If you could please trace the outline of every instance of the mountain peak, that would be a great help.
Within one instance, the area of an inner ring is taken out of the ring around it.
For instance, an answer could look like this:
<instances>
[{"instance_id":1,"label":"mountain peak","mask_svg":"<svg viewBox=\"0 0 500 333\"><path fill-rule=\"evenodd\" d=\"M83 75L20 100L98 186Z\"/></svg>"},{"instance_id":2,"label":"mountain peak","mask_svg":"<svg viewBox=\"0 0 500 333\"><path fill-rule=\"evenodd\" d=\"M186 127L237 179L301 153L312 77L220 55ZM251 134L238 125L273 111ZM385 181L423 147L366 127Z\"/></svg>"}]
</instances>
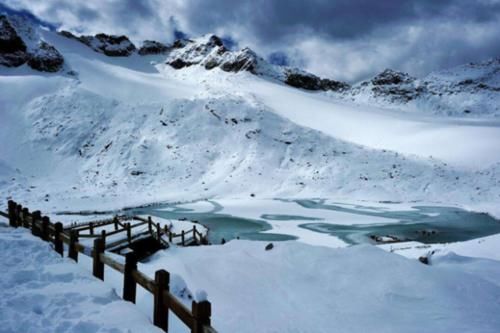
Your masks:
<instances>
[{"instance_id":1,"label":"mountain peak","mask_svg":"<svg viewBox=\"0 0 500 333\"><path fill-rule=\"evenodd\" d=\"M46 42L36 33L36 29L27 19L17 16L10 18L4 15L0 15L0 64L9 67L18 67L26 63L32 68L39 71L52 72L57 72L63 67L64 59L60 53L51 45Z\"/></svg>"},{"instance_id":2,"label":"mountain peak","mask_svg":"<svg viewBox=\"0 0 500 333\"><path fill-rule=\"evenodd\" d=\"M396 71L391 69L385 69L384 71L374 77L371 81L373 85L386 85L397 84L410 83L416 80L407 73L405 73L400 71Z\"/></svg>"}]
</instances>

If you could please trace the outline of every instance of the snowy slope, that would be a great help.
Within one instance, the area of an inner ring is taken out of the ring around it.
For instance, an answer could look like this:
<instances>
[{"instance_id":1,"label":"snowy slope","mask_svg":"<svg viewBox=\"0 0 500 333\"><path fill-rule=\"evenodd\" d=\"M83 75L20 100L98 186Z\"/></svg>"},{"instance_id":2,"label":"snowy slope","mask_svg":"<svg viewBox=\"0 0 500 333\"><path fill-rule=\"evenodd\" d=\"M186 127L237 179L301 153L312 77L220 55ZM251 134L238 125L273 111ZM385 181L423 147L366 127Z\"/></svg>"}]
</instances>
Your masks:
<instances>
[{"instance_id":1,"label":"snowy slope","mask_svg":"<svg viewBox=\"0 0 500 333\"><path fill-rule=\"evenodd\" d=\"M141 270L151 274L158 268L168 266L171 272L182 276L191 290L204 289L213 303L213 325L222 332L441 332L497 332L500 322L496 313L499 309L500 286L494 274L499 272L500 263L496 261L458 257L460 260L443 260L442 264L435 266L427 266L415 261L368 246L357 246L344 249L335 249L305 245L297 242L280 242L270 251L264 251L266 243L247 241L233 241L223 246L213 246L202 248L178 248L158 253L148 263L141 266ZM468 261L468 267L476 267L475 271L467 272L461 271L464 261Z\"/></svg>"},{"instance_id":2,"label":"snowy slope","mask_svg":"<svg viewBox=\"0 0 500 333\"><path fill-rule=\"evenodd\" d=\"M36 203L46 210L114 208L163 200L179 201L207 197L250 197L250 193L262 197L345 197L378 200L419 200L449 203L493 211L499 198L500 124L403 114L372 107L356 106L321 92L313 93L293 88L268 77L245 71L234 73L215 68L207 70L199 64L176 70L164 62L172 56L160 54L143 56L133 52L130 56L110 57L95 51L80 41L49 31L39 30L40 38L52 45L64 56L65 70L55 74L40 73L23 66L16 68L0 68L0 140L6 143L0 147L0 183L5 197Z\"/></svg>"},{"instance_id":3,"label":"snowy slope","mask_svg":"<svg viewBox=\"0 0 500 333\"><path fill-rule=\"evenodd\" d=\"M0 249L2 253L0 257L0 332L10 332L102 332L127 333L134 332L163 332L150 322L149 318L131 303L123 301L112 287L93 277L90 272L83 269L69 259L62 259L48 244L32 236L27 229L14 229L0 224Z\"/></svg>"},{"instance_id":4,"label":"snowy slope","mask_svg":"<svg viewBox=\"0 0 500 333\"><path fill-rule=\"evenodd\" d=\"M419 79L412 77L405 73L389 70L383 72L370 80L360 82L344 93L343 97L361 104L377 105L390 108L399 109L433 115L434 114L449 116L470 118L485 117L499 118L500 114L500 57L479 63L471 63L431 73L423 78Z\"/></svg>"}]
</instances>

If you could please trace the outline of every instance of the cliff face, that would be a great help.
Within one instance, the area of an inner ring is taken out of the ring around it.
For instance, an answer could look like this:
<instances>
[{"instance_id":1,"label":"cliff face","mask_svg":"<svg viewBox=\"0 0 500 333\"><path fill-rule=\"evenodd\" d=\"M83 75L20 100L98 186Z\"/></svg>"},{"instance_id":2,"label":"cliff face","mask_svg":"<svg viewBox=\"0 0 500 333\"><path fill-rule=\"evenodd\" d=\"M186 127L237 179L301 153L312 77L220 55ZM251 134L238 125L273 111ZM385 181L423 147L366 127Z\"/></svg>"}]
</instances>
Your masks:
<instances>
[{"instance_id":1,"label":"cliff face","mask_svg":"<svg viewBox=\"0 0 500 333\"><path fill-rule=\"evenodd\" d=\"M36 70L46 72L56 72L63 68L64 59L60 53L53 46L42 40L33 32L32 27L29 26L29 22L19 19L12 22L3 14L0 18L0 65L8 67L18 67L26 63L27 65ZM21 36L24 31L32 32Z\"/></svg>"}]
</instances>

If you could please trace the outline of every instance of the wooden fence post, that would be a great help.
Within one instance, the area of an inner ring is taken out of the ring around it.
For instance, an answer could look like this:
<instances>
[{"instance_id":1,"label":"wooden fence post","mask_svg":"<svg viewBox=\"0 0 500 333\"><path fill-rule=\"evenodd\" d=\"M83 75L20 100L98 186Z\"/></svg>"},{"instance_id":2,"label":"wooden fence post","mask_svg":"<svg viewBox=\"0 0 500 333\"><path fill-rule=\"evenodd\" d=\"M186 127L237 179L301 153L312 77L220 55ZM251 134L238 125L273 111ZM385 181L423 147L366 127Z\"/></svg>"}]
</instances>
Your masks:
<instances>
[{"instance_id":1,"label":"wooden fence post","mask_svg":"<svg viewBox=\"0 0 500 333\"><path fill-rule=\"evenodd\" d=\"M30 224L28 220L29 213L29 209L25 207L23 208L22 209L22 216L23 226L28 229L30 229Z\"/></svg>"},{"instance_id":2,"label":"wooden fence post","mask_svg":"<svg viewBox=\"0 0 500 333\"><path fill-rule=\"evenodd\" d=\"M115 231L118 230L118 217L116 216L113 218L114 228Z\"/></svg>"},{"instance_id":3,"label":"wooden fence post","mask_svg":"<svg viewBox=\"0 0 500 333\"><path fill-rule=\"evenodd\" d=\"M41 224L42 219L41 214L41 212L37 210L32 213L32 234L34 235L42 238L41 228L38 225L37 227L37 223Z\"/></svg>"},{"instance_id":4,"label":"wooden fence post","mask_svg":"<svg viewBox=\"0 0 500 333\"><path fill-rule=\"evenodd\" d=\"M63 227L61 222L57 222L54 226L55 230L54 233L54 245L55 251L61 255L62 256L64 255L64 251L63 242L61 239L61 235L63 231Z\"/></svg>"},{"instance_id":5,"label":"wooden fence post","mask_svg":"<svg viewBox=\"0 0 500 333\"><path fill-rule=\"evenodd\" d=\"M192 304L193 324L191 332L194 333L203 333L203 326L207 325L208 327L211 323L210 319L211 315L211 303L205 300L198 303L193 300Z\"/></svg>"},{"instance_id":6,"label":"wooden fence post","mask_svg":"<svg viewBox=\"0 0 500 333\"><path fill-rule=\"evenodd\" d=\"M148 229L150 234L152 235L153 233L152 229L153 223L151 216L148 216Z\"/></svg>"},{"instance_id":7,"label":"wooden fence post","mask_svg":"<svg viewBox=\"0 0 500 333\"><path fill-rule=\"evenodd\" d=\"M166 332L168 331L168 303L164 296L164 291L169 291L169 285L170 277L168 272L164 270L159 270L155 272L155 277L156 289L154 293L154 306L153 321L154 325L162 329Z\"/></svg>"},{"instance_id":8,"label":"wooden fence post","mask_svg":"<svg viewBox=\"0 0 500 333\"><path fill-rule=\"evenodd\" d=\"M49 229L50 221L49 217L45 216L43 216L42 219L41 236L43 240L48 241L49 241L50 237L49 236Z\"/></svg>"},{"instance_id":9,"label":"wooden fence post","mask_svg":"<svg viewBox=\"0 0 500 333\"><path fill-rule=\"evenodd\" d=\"M161 239L161 230L160 223L158 223L156 224L157 234L157 238L159 242Z\"/></svg>"},{"instance_id":10,"label":"wooden fence post","mask_svg":"<svg viewBox=\"0 0 500 333\"><path fill-rule=\"evenodd\" d=\"M185 232L183 229L181 233L181 238L182 246L185 246Z\"/></svg>"},{"instance_id":11,"label":"wooden fence post","mask_svg":"<svg viewBox=\"0 0 500 333\"><path fill-rule=\"evenodd\" d=\"M90 235L94 235L94 224L95 223L91 222L89 224L89 231Z\"/></svg>"},{"instance_id":12,"label":"wooden fence post","mask_svg":"<svg viewBox=\"0 0 500 333\"><path fill-rule=\"evenodd\" d=\"M132 236L131 233L131 224L129 223L126 224L127 234L127 238L129 243L131 243Z\"/></svg>"},{"instance_id":13,"label":"wooden fence post","mask_svg":"<svg viewBox=\"0 0 500 333\"><path fill-rule=\"evenodd\" d=\"M196 230L197 232L196 227L197 226L193 226L193 237L195 244L199 244L198 243L196 235Z\"/></svg>"},{"instance_id":14,"label":"wooden fence post","mask_svg":"<svg viewBox=\"0 0 500 333\"><path fill-rule=\"evenodd\" d=\"M94 240L93 259L93 275L98 278L102 280L104 280L104 264L101 260L100 258L100 254L104 253L105 243L104 245L104 240L101 238L97 238Z\"/></svg>"},{"instance_id":15,"label":"wooden fence post","mask_svg":"<svg viewBox=\"0 0 500 333\"><path fill-rule=\"evenodd\" d=\"M68 257L72 259L76 262L78 262L78 248L77 250L76 245L78 242L78 231L74 230L71 230L70 233L70 242L68 252Z\"/></svg>"},{"instance_id":16,"label":"wooden fence post","mask_svg":"<svg viewBox=\"0 0 500 333\"><path fill-rule=\"evenodd\" d=\"M16 224L19 228L19 226L23 226L22 215L22 205L18 204L16 206Z\"/></svg>"},{"instance_id":17,"label":"wooden fence post","mask_svg":"<svg viewBox=\"0 0 500 333\"><path fill-rule=\"evenodd\" d=\"M169 242L172 243L173 237L173 232L169 230L169 234L168 232L169 236Z\"/></svg>"},{"instance_id":18,"label":"wooden fence post","mask_svg":"<svg viewBox=\"0 0 500 333\"><path fill-rule=\"evenodd\" d=\"M136 299L136 282L132 274L137 268L137 258L134 252L130 252L126 254L126 257L124 271L123 295L123 299L130 302L135 303Z\"/></svg>"},{"instance_id":19,"label":"wooden fence post","mask_svg":"<svg viewBox=\"0 0 500 333\"><path fill-rule=\"evenodd\" d=\"M16 220L16 209L17 205L13 200L9 200L8 203L8 209L9 221L9 225L12 227L17 227Z\"/></svg>"}]
</instances>

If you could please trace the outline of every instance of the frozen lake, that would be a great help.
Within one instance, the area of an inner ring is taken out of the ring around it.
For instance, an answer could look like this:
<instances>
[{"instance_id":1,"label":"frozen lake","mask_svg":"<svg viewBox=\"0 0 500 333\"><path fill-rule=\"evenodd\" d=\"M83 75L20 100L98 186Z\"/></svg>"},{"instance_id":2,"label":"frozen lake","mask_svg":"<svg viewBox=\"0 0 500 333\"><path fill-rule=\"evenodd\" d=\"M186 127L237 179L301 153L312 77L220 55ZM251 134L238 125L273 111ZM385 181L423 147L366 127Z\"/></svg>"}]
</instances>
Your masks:
<instances>
[{"instance_id":1,"label":"frozen lake","mask_svg":"<svg viewBox=\"0 0 500 333\"><path fill-rule=\"evenodd\" d=\"M376 203L346 203L330 201L322 199L294 200L284 200L280 199L270 200L253 199L251 200L231 200L199 201L186 204L158 204L150 207L129 209L126 214L142 214L171 219L185 219L198 221L209 228L209 240L214 243L219 243L223 238L227 241L236 238L253 240L280 241L297 239L304 242L317 245L338 246L363 243L375 243L398 241L416 241L424 243L441 243L463 241L493 234L500 233L500 222L487 214L471 212L455 207L436 206L407 203L380 202Z\"/></svg>"}]
</instances>

